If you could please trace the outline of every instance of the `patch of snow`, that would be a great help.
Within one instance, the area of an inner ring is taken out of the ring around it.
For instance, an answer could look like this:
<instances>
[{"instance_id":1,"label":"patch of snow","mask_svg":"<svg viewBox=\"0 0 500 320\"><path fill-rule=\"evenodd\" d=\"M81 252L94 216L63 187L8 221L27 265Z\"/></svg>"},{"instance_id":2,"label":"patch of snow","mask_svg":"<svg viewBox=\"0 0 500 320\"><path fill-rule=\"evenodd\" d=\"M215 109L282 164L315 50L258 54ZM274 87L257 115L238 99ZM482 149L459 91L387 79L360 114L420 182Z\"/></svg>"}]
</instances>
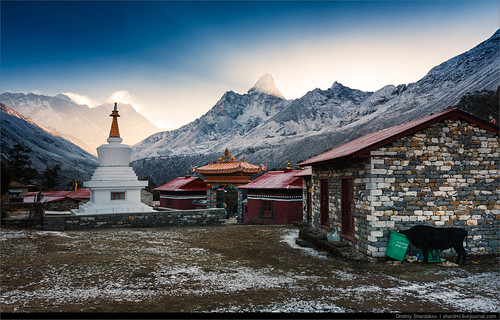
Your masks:
<instances>
[{"instance_id":1,"label":"patch of snow","mask_svg":"<svg viewBox=\"0 0 500 320\"><path fill-rule=\"evenodd\" d=\"M281 242L287 243L288 245L294 249L298 249L302 251L303 254L309 255L319 259L328 259L328 256L323 255L319 253L314 249L312 248L302 247L296 244L296 238L297 240L299 234L299 230L286 230L283 235L282 238Z\"/></svg>"},{"instance_id":2,"label":"patch of snow","mask_svg":"<svg viewBox=\"0 0 500 320\"><path fill-rule=\"evenodd\" d=\"M295 298L291 298L281 302L274 302L268 305L260 306L251 306L242 308L238 306L221 307L211 311L217 313L225 312L234 313L247 312L260 313L340 313L349 312L344 308L339 307L332 303L319 301L301 300Z\"/></svg>"},{"instance_id":3,"label":"patch of snow","mask_svg":"<svg viewBox=\"0 0 500 320\"><path fill-rule=\"evenodd\" d=\"M49 235L62 237L71 238L73 238L65 232L55 231L38 231L37 233L41 235Z\"/></svg>"},{"instance_id":4,"label":"patch of snow","mask_svg":"<svg viewBox=\"0 0 500 320\"><path fill-rule=\"evenodd\" d=\"M10 230L6 229L2 229L0 232L0 241L5 241L9 239L19 238L23 238L28 237L28 234L24 231Z\"/></svg>"}]
</instances>

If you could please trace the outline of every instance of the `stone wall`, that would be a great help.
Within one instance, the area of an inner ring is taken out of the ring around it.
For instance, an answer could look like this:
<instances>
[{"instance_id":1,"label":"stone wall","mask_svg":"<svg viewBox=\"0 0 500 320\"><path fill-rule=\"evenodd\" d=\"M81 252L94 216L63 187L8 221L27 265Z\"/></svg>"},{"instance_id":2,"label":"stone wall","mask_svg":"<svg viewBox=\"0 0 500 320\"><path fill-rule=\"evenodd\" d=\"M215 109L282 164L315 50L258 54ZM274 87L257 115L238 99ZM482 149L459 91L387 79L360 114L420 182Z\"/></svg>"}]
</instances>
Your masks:
<instances>
[{"instance_id":1,"label":"stone wall","mask_svg":"<svg viewBox=\"0 0 500 320\"><path fill-rule=\"evenodd\" d=\"M312 218L311 225L317 229L321 229L325 233L335 229L340 233L341 229L341 178L347 176L354 177L354 184L355 206L354 216L355 232L355 242L350 243L356 250L364 253L368 250L366 240L373 229L368 223L367 218L370 214L367 204L366 196L369 192L366 190L367 182L367 176L370 168L369 159L358 159L347 163L341 163L323 166L314 166L312 174ZM320 226L320 179L328 179L329 185L329 213L330 229L325 229Z\"/></svg>"},{"instance_id":2,"label":"stone wall","mask_svg":"<svg viewBox=\"0 0 500 320\"><path fill-rule=\"evenodd\" d=\"M372 157L354 162L313 168L313 226L318 227L319 217L319 178L327 176L330 180L330 217L332 225L340 227L340 176L354 176L356 242L350 244L368 256L384 257L390 230L405 229L417 224L424 224L442 227L460 227L468 230L467 249L468 253L499 253L500 194L499 187L500 174L498 168L499 150L498 135L473 124L462 121L446 120L370 152Z\"/></svg>"},{"instance_id":3,"label":"stone wall","mask_svg":"<svg viewBox=\"0 0 500 320\"><path fill-rule=\"evenodd\" d=\"M220 225L225 224L225 209L201 209L199 210L160 210L149 213L127 213L100 215L87 215L83 216L73 215L59 215L51 216L47 215L44 219L43 230L63 231L64 230L76 230L102 228L131 227L149 227L172 226L197 226Z\"/></svg>"}]
</instances>

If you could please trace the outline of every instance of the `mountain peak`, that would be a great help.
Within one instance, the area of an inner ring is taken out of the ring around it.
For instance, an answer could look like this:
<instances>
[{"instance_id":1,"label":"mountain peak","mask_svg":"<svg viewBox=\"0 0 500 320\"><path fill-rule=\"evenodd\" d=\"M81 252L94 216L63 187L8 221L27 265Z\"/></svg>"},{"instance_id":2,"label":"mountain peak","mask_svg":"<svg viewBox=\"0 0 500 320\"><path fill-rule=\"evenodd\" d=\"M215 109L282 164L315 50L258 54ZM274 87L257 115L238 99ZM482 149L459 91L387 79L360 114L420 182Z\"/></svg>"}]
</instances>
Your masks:
<instances>
[{"instance_id":1,"label":"mountain peak","mask_svg":"<svg viewBox=\"0 0 500 320\"><path fill-rule=\"evenodd\" d=\"M267 73L263 75L260 78L250 90L248 90L248 93L257 92L265 93L271 95L284 99L286 99L285 98L276 86L274 80L273 75Z\"/></svg>"},{"instance_id":2,"label":"mountain peak","mask_svg":"<svg viewBox=\"0 0 500 320\"><path fill-rule=\"evenodd\" d=\"M335 81L331 87L331 89L338 88L344 88L346 87L337 81Z\"/></svg>"}]
</instances>

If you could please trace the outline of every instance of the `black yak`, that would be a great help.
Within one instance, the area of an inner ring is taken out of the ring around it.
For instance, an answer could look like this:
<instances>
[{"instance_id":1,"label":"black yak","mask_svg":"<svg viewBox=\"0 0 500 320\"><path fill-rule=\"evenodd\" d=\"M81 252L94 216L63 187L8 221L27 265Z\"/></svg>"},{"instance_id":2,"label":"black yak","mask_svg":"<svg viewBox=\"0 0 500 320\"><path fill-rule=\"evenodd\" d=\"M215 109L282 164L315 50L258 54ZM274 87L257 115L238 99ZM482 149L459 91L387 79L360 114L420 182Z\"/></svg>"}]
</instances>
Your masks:
<instances>
[{"instance_id":1,"label":"black yak","mask_svg":"<svg viewBox=\"0 0 500 320\"><path fill-rule=\"evenodd\" d=\"M424 262L428 264L428 255L429 251L434 249L443 250L451 248L454 248L458 256L457 261L458 264L465 264L466 256L466 252L463 246L463 241L467 238L468 234L466 230L461 228L439 228L423 225L417 225L407 230L399 231L399 233L404 234L415 247L422 249L424 257Z\"/></svg>"}]
</instances>

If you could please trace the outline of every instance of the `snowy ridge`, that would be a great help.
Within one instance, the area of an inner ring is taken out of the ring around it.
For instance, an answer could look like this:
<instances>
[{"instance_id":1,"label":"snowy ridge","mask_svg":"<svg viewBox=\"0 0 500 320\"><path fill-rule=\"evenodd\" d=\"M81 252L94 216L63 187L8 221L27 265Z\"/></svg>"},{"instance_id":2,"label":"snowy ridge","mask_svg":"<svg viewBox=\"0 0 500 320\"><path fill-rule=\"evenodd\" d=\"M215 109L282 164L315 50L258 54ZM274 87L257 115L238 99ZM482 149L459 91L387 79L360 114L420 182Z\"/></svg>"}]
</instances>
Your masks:
<instances>
[{"instance_id":1,"label":"snowy ridge","mask_svg":"<svg viewBox=\"0 0 500 320\"><path fill-rule=\"evenodd\" d=\"M65 181L64 185L73 179L86 180L88 179L97 166L97 159L93 156L72 143L42 127L31 121L27 121L27 118L7 106L0 104L1 126L1 141L2 159L9 159L10 150L17 144L22 144L30 150L29 154L33 167L40 172L45 170L49 166L53 166L58 163L61 167L61 175Z\"/></svg>"},{"instance_id":2,"label":"snowy ridge","mask_svg":"<svg viewBox=\"0 0 500 320\"><path fill-rule=\"evenodd\" d=\"M78 145L95 156L97 147L107 139L111 122L109 115L113 107L111 104L105 104L92 108L86 105L80 105L75 103L68 97L62 94L53 97L35 94L13 93L6 92L0 95L0 102L8 106L23 115L27 119L36 123ZM120 134L126 143L134 144L159 130L141 115L131 106L131 105L119 104L120 116Z\"/></svg>"},{"instance_id":3,"label":"snowy ridge","mask_svg":"<svg viewBox=\"0 0 500 320\"><path fill-rule=\"evenodd\" d=\"M375 92L365 92L344 86L336 81L328 90L315 89L296 100L283 100L273 91L275 87L271 76L264 75L247 94L239 94L229 91L202 117L176 130L154 134L136 145L135 159L162 157L184 157L222 152L227 147L237 158L245 155L248 162L269 164L270 168L282 169L287 159L294 163L304 160L365 134L442 111L457 104L465 94L483 90L496 90L500 84L500 71L499 30L489 39L472 49L433 68L419 81L405 85L388 85ZM202 165L207 163L191 163L191 165Z\"/></svg>"}]
</instances>

